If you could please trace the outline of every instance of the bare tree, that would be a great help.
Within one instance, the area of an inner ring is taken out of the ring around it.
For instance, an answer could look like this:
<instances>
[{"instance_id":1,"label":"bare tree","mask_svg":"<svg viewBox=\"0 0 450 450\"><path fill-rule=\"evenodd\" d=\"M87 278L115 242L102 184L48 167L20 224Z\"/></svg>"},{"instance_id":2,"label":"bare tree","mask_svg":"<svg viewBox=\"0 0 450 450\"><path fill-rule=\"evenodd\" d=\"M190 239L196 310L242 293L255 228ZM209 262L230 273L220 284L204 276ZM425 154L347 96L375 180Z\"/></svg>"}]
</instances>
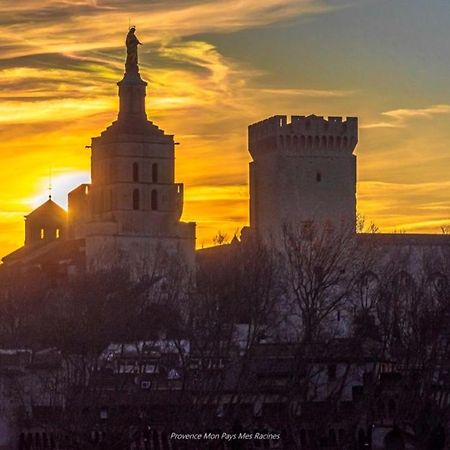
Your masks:
<instances>
[{"instance_id":1,"label":"bare tree","mask_svg":"<svg viewBox=\"0 0 450 450\"><path fill-rule=\"evenodd\" d=\"M248 381L254 349L260 341L272 335L281 322L277 308L280 292L278 267L272 253L259 241L255 239L242 243L234 242L229 245L210 250L199 256L199 260L196 284L190 299L189 306L190 319L185 332L191 344L191 357L186 363L186 372L185 388L191 402L190 413L185 425L195 429L209 429L215 426L230 429L239 416L242 403L248 400Z\"/></svg>"},{"instance_id":2,"label":"bare tree","mask_svg":"<svg viewBox=\"0 0 450 450\"><path fill-rule=\"evenodd\" d=\"M287 309L292 329L295 331L295 349L293 353L293 365L287 390L289 398L289 429L295 448L319 448L322 442L331 443L337 441L332 432L329 437L326 432L339 415L339 405L344 396L348 396L359 366L364 362L364 347L357 341L351 338L343 338L349 334L349 307L356 283L362 273L366 272L375 258L372 245L361 245L351 226L340 226L322 225L311 222L297 229L285 228L283 233L284 243L283 254L284 260L285 302L291 307ZM299 419L303 422L304 432L309 427L308 445L299 427ZM320 405L326 405L325 409L320 410ZM351 423L349 416L346 422Z\"/></svg>"},{"instance_id":3,"label":"bare tree","mask_svg":"<svg viewBox=\"0 0 450 450\"><path fill-rule=\"evenodd\" d=\"M414 440L415 448L427 450L443 448L442 439L443 426L449 418L448 398L450 345L447 332L449 321L449 292L445 253L434 249L400 249L385 248L385 257L371 271L363 273L360 281L355 285L360 303L356 313L355 336L359 338L370 336L380 342L386 359L392 361L389 372L376 374L379 380L365 387L365 410L372 422L399 427L410 434L409 440ZM386 390L383 381L387 376L391 381Z\"/></svg>"},{"instance_id":4,"label":"bare tree","mask_svg":"<svg viewBox=\"0 0 450 450\"><path fill-rule=\"evenodd\" d=\"M0 337L3 346L13 348L31 346L35 345L34 335L33 331L34 325L34 320L45 303L50 288L55 285L55 281L48 278L37 268L30 268L27 270L8 270L3 267L0 273Z\"/></svg>"},{"instance_id":5,"label":"bare tree","mask_svg":"<svg viewBox=\"0 0 450 450\"><path fill-rule=\"evenodd\" d=\"M360 251L355 235L351 227L333 228L312 223L308 226L297 230L285 228L284 233L284 244L286 295L291 305L291 314L298 318L297 324L298 340L303 343L315 342L326 330L327 322L336 311L343 307L350 294L354 282L360 270L360 262L364 258Z\"/></svg>"}]
</instances>

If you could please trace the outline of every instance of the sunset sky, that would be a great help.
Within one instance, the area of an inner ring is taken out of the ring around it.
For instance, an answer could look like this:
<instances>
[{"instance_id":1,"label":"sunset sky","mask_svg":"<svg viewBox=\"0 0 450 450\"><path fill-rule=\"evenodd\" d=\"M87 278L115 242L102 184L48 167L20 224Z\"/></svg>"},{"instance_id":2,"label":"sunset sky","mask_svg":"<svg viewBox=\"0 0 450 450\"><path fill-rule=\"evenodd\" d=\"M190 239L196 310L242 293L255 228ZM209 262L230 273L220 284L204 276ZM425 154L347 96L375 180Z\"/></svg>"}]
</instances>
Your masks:
<instances>
[{"instance_id":1,"label":"sunset sky","mask_svg":"<svg viewBox=\"0 0 450 450\"><path fill-rule=\"evenodd\" d=\"M0 256L23 244L23 216L46 199L49 174L51 168L54 199L66 207L66 193L81 182L89 181L89 152L84 147L115 119L118 103L116 82L122 78L125 49L124 41L130 20L137 28L137 35L144 44L140 49L141 76L148 81L147 112L151 120L182 144L177 147L177 181L186 183L184 219L198 222L198 246L209 245L219 229L231 236L248 221L248 175L247 125L275 114L359 116L360 136L358 148L358 210L383 231L436 232L450 220L450 3L446 0L34 0L0 0L0 150L1 154L0 227Z\"/></svg>"}]
</instances>

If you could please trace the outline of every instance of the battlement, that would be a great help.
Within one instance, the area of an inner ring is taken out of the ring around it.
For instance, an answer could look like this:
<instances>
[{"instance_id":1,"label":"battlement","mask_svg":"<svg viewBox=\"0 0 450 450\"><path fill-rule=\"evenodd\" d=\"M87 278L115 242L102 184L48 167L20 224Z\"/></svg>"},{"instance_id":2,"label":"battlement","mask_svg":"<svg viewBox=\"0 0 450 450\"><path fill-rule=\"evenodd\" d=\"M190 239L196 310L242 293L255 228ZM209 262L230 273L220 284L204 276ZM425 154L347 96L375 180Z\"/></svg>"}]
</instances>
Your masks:
<instances>
[{"instance_id":1,"label":"battlement","mask_svg":"<svg viewBox=\"0 0 450 450\"><path fill-rule=\"evenodd\" d=\"M358 119L354 117L343 118L331 116L326 119L322 116L291 116L289 123L288 117L283 115L277 115L251 125L248 129L248 139L249 151L253 158L255 152L268 151L277 149L291 152L329 151L335 151L348 153L352 154L358 142Z\"/></svg>"}]
</instances>

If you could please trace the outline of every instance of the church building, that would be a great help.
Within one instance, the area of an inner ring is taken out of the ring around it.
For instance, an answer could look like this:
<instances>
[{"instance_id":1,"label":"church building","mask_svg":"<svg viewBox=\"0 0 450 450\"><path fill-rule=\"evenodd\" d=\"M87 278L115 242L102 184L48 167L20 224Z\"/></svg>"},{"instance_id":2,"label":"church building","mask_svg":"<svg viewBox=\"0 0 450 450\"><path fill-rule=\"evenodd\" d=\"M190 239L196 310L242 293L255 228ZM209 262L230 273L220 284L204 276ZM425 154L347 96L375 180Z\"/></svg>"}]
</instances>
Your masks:
<instances>
[{"instance_id":1,"label":"church building","mask_svg":"<svg viewBox=\"0 0 450 450\"><path fill-rule=\"evenodd\" d=\"M140 76L137 55L138 41L134 33L135 29L131 28L127 37L127 58L124 77L118 84L120 105L117 119L97 137L92 138L91 173L91 184L83 184L68 194L68 214L50 199L26 217L25 242L23 247L3 258L4 266L23 264L44 265L50 262L68 270L75 270L81 265L82 269L93 270L115 266L124 266L132 269L136 276L143 274L153 266L154 259L176 254L187 267L193 267L195 251L195 223L180 222L183 206L183 184L175 182L175 144L173 135L167 134L147 118L145 104L147 83Z\"/></svg>"}]
</instances>

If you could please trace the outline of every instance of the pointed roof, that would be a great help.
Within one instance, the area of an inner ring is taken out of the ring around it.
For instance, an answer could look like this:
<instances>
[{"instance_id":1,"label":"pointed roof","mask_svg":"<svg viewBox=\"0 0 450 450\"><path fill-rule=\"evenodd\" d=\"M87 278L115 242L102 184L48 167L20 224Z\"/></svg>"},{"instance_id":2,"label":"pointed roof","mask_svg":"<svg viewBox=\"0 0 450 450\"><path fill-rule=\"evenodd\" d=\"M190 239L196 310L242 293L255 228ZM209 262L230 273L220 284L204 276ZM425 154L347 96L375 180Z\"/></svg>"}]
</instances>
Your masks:
<instances>
[{"instance_id":1,"label":"pointed roof","mask_svg":"<svg viewBox=\"0 0 450 450\"><path fill-rule=\"evenodd\" d=\"M44 216L66 216L67 214L66 210L61 207L50 198L47 201L38 207L25 217L27 218L32 218Z\"/></svg>"}]
</instances>

